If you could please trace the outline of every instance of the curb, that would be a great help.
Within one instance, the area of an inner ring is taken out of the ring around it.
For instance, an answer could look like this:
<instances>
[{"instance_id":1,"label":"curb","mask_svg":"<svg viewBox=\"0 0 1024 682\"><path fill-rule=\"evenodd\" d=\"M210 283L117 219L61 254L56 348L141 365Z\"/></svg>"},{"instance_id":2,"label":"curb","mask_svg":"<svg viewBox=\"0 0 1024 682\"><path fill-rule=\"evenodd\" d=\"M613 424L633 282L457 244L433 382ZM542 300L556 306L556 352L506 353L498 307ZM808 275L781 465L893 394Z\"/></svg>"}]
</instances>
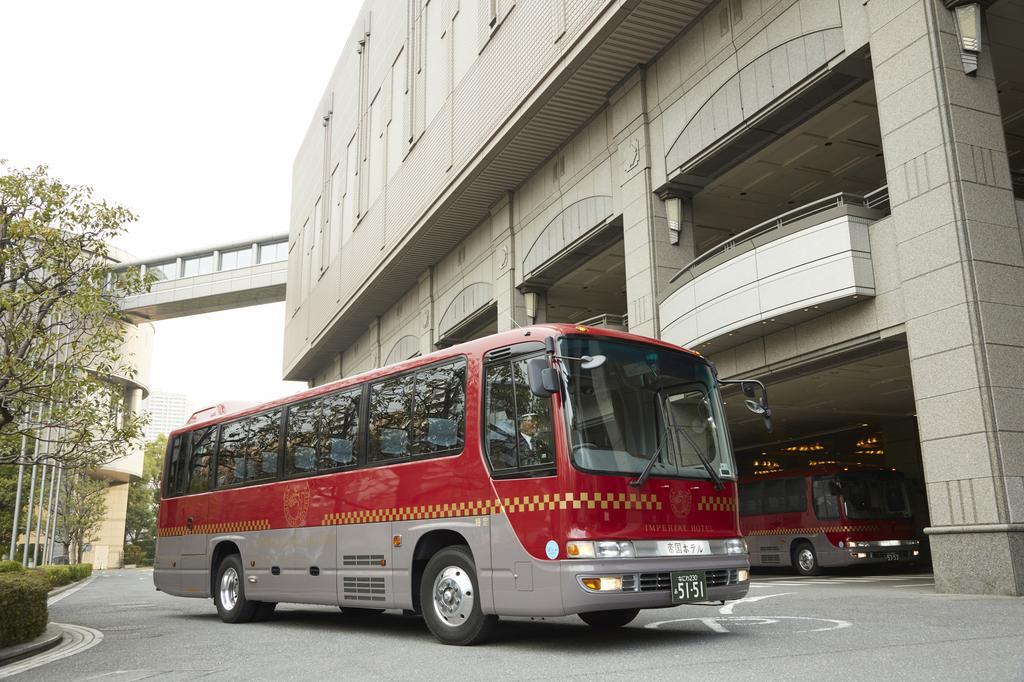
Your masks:
<instances>
[{"instance_id":1,"label":"curb","mask_svg":"<svg viewBox=\"0 0 1024 682\"><path fill-rule=\"evenodd\" d=\"M53 648L61 642L64 632L60 626L49 622L43 634L31 641L0 649L0 667L4 665Z\"/></svg>"}]
</instances>

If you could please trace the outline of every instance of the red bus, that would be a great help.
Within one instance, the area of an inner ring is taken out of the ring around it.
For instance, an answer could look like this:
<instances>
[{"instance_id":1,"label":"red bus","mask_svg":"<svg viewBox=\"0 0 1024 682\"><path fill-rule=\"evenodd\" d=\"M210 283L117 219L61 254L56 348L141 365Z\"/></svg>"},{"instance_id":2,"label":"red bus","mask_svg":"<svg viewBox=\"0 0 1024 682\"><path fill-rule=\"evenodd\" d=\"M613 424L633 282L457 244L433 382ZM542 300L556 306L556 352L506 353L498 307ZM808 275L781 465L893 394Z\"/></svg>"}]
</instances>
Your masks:
<instances>
[{"instance_id":1,"label":"red bus","mask_svg":"<svg viewBox=\"0 0 1024 682\"><path fill-rule=\"evenodd\" d=\"M742 598L748 591L749 563L737 516L736 469L713 367L699 355L659 341L598 328L549 324L501 333L309 390L296 396L193 424L171 433L164 471L154 578L158 590L178 596L211 598L226 623L268 618L278 602L339 605L344 613L364 615L391 608L421 613L433 635L446 644L470 644L485 638L499 616L559 616L578 613L587 624L604 629L626 625L641 609Z\"/></svg>"},{"instance_id":2,"label":"red bus","mask_svg":"<svg viewBox=\"0 0 1024 682\"><path fill-rule=\"evenodd\" d=\"M774 471L742 479L739 489L741 527L749 547L751 565L761 567L790 566L802 575L817 575L824 568L858 564L914 562L920 559L920 542L916 537L910 498L904 476L895 470L878 467L840 464L787 471Z\"/></svg>"}]
</instances>

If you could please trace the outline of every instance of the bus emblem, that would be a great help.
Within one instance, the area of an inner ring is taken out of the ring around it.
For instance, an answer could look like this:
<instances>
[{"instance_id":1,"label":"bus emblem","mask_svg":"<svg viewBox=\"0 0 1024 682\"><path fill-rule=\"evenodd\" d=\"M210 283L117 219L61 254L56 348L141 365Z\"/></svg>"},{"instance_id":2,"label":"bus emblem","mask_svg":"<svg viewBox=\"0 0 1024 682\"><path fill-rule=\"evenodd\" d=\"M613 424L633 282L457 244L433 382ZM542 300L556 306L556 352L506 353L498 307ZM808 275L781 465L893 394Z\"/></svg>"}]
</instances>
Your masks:
<instances>
[{"instance_id":1,"label":"bus emblem","mask_svg":"<svg viewBox=\"0 0 1024 682\"><path fill-rule=\"evenodd\" d=\"M688 489L674 489L670 495L670 506L675 516L682 518L688 516L692 507L692 496Z\"/></svg>"},{"instance_id":2,"label":"bus emblem","mask_svg":"<svg viewBox=\"0 0 1024 682\"><path fill-rule=\"evenodd\" d=\"M286 521L290 527L297 527L305 524L310 500L310 493L309 486L307 481L300 481L290 486L286 487L284 492L283 507L284 514Z\"/></svg>"}]
</instances>

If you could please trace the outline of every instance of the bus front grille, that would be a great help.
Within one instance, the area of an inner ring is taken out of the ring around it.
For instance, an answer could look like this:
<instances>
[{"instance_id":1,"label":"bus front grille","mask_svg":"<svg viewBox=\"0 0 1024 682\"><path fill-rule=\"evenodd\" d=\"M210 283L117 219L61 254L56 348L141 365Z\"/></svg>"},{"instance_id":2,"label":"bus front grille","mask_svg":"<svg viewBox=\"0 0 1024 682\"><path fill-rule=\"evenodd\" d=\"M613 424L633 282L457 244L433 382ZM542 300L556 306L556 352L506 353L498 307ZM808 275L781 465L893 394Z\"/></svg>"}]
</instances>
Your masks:
<instances>
[{"instance_id":1,"label":"bus front grille","mask_svg":"<svg viewBox=\"0 0 1024 682\"><path fill-rule=\"evenodd\" d=\"M671 587L671 573L639 573L639 592L669 591ZM737 584L739 580L738 569L717 569L705 571L706 583L708 587L717 587ZM628 589L625 580L622 586L624 590Z\"/></svg>"}]
</instances>

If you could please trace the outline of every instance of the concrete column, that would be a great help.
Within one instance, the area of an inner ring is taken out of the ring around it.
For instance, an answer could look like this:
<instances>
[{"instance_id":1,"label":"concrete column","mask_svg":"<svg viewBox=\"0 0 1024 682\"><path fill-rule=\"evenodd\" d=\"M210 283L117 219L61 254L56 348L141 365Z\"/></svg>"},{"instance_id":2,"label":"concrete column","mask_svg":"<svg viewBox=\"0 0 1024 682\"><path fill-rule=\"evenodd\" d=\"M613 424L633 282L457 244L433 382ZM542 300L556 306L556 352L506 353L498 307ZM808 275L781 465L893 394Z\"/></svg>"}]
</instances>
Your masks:
<instances>
[{"instance_id":1,"label":"concrete column","mask_svg":"<svg viewBox=\"0 0 1024 682\"><path fill-rule=\"evenodd\" d=\"M494 294L497 305L497 328L499 332L530 324L530 320L526 316L524 296L517 288L517 278L521 270L520 255L515 247L514 229L513 194L508 192L491 210L492 240L494 255L493 270L494 276Z\"/></svg>"},{"instance_id":2,"label":"concrete column","mask_svg":"<svg viewBox=\"0 0 1024 682\"><path fill-rule=\"evenodd\" d=\"M953 18L940 0L873 0L866 4L880 123L907 322L908 341L931 522L930 537L938 591L1024 595L1024 389L1021 385L1021 368L1024 364L1024 253L1016 214L990 49L984 45L975 77L964 74Z\"/></svg>"},{"instance_id":3,"label":"concrete column","mask_svg":"<svg viewBox=\"0 0 1024 682\"><path fill-rule=\"evenodd\" d=\"M434 307L434 269L432 265L419 277L417 286L418 290L418 303L420 311L419 315L418 326L420 340L419 345L420 354L425 354L433 351L436 338Z\"/></svg>"},{"instance_id":4,"label":"concrete column","mask_svg":"<svg viewBox=\"0 0 1024 682\"><path fill-rule=\"evenodd\" d=\"M659 294L667 290L669 279L688 261L686 251L671 242L665 203L653 194L647 108L645 70L639 69L610 95L612 136L618 152L616 162L623 220L628 315L630 332L656 337L661 333L658 311Z\"/></svg>"}]
</instances>

